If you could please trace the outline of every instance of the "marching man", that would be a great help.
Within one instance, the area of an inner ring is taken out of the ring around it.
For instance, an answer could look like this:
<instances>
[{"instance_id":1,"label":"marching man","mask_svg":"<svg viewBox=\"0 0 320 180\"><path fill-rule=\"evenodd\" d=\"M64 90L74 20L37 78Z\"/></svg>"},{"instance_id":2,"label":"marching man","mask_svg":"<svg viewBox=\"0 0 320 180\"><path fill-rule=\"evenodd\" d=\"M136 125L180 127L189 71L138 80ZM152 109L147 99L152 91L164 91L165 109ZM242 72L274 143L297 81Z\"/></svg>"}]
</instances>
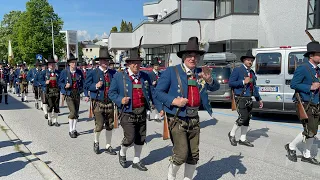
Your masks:
<instances>
[{"instance_id":1,"label":"marching man","mask_svg":"<svg viewBox=\"0 0 320 180\"><path fill-rule=\"evenodd\" d=\"M160 59L156 58L151 63L152 67L153 65L153 69L149 74L150 78L153 86L156 87L158 79L160 78L161 74L159 70L159 65L160 65L158 60ZM160 118L159 115L159 111L158 113L157 108L153 108L155 109L155 118L153 119L158 120Z\"/></svg>"},{"instance_id":2,"label":"marching man","mask_svg":"<svg viewBox=\"0 0 320 180\"><path fill-rule=\"evenodd\" d=\"M45 115L45 119L48 119L48 104L46 96L46 86L42 86L40 81L42 74L42 72L46 70L46 68L47 64L45 60L44 60L39 64L41 64L41 68L40 72L37 73L35 79L35 81L37 81L39 85L39 95L41 99L40 103L41 111L42 109Z\"/></svg>"},{"instance_id":3,"label":"marching man","mask_svg":"<svg viewBox=\"0 0 320 180\"><path fill-rule=\"evenodd\" d=\"M25 63L21 63L20 65L20 69L17 69L16 74L16 82L18 89L17 88L17 93L21 93L21 101L23 102L27 102L28 88L28 82L27 77L28 71L25 67Z\"/></svg>"},{"instance_id":4,"label":"marching man","mask_svg":"<svg viewBox=\"0 0 320 180\"><path fill-rule=\"evenodd\" d=\"M35 101L37 102L39 98L38 99L39 95L39 90L38 88L39 84L36 80L36 76L41 70L41 63L37 60L36 59L35 68L31 69L28 73L27 79L29 79L27 80L33 84L33 89L35 96Z\"/></svg>"},{"instance_id":5,"label":"marching man","mask_svg":"<svg viewBox=\"0 0 320 180\"><path fill-rule=\"evenodd\" d=\"M9 80L9 73L7 69L5 67L4 69L5 63L5 62L0 61L0 103L2 103L2 98L4 94L5 100L5 104L8 104L7 84Z\"/></svg>"},{"instance_id":6,"label":"marching man","mask_svg":"<svg viewBox=\"0 0 320 180\"><path fill-rule=\"evenodd\" d=\"M304 142L305 144L303 154L301 161L317 165L320 165L319 161L314 157L312 157L310 152L311 148L314 143L314 139L317 134L319 122L319 112L320 114L319 105L319 90L320 86L319 77L320 72L318 66L320 62L320 46L319 42L310 42L307 46L307 52L303 55L308 58L309 62L305 64L300 66L295 70L294 75L292 79L290 87L296 91L300 96L305 110L308 117L305 119L301 120L303 127L303 132L299 133L296 137L292 142L285 145L285 149L287 150L287 155L288 159L294 162L297 162L296 148L298 143ZM296 96L294 94L293 100L298 103ZM297 107L297 113L299 117L299 111Z\"/></svg>"},{"instance_id":7,"label":"marching man","mask_svg":"<svg viewBox=\"0 0 320 180\"><path fill-rule=\"evenodd\" d=\"M229 86L234 90L235 98L237 109L239 116L234 125L232 129L228 135L231 145L237 146L237 142L235 136L237 130L241 127L241 134L239 142L239 145L244 145L249 147L253 147L254 145L246 139L246 136L248 129L249 124L251 117L252 106L253 108L252 95L259 103L261 108L263 107L263 103L259 93L258 87L256 87L256 76L254 72L251 68L255 59L255 58L252 54L252 50L248 50L246 55L240 58L243 63L243 65L234 69L229 79Z\"/></svg>"},{"instance_id":8,"label":"marching man","mask_svg":"<svg viewBox=\"0 0 320 180\"><path fill-rule=\"evenodd\" d=\"M137 169L141 171L146 171L148 170L145 166L140 160L141 151L146 139L146 122L147 110L151 110L149 102L152 100L152 83L150 79L148 74L141 71L139 71L142 61L139 49L135 48L136 49L131 50L130 56L126 60L128 67L124 72L120 72L116 73L110 87L109 92L109 96L112 101L116 104L121 111L119 117L124 134L124 137L122 141L121 149L119 153L119 163L123 168L127 168L126 153L127 149L134 143L134 156L133 163L132 167Z\"/></svg>"},{"instance_id":9,"label":"marching man","mask_svg":"<svg viewBox=\"0 0 320 180\"><path fill-rule=\"evenodd\" d=\"M212 115L212 109L209 104L207 90L212 91L218 90L220 88L220 84L211 77L211 71L208 67L204 67L201 69L196 67L201 57L206 52L199 49L198 37L191 37L188 42L185 50L178 52L176 55L182 59L182 63L172 67L168 67L162 74L155 89L156 100L164 104L164 110L167 115L171 140L173 144L173 154L170 161L168 176L168 180L174 180L181 165L185 163L184 179L187 180L192 179L199 159L199 146L200 126L198 110L201 105L202 104L209 114ZM162 116L163 111L159 112Z\"/></svg>"},{"instance_id":10,"label":"marching man","mask_svg":"<svg viewBox=\"0 0 320 180\"><path fill-rule=\"evenodd\" d=\"M78 119L79 115L80 99L80 95L83 91L84 78L81 70L77 69L77 58L75 58L73 54L70 54L67 63L70 65L60 73L59 85L61 90L61 94L65 95L66 102L70 112L68 117L69 121L69 136L72 138L77 138L78 134L76 130L76 126Z\"/></svg>"},{"instance_id":11,"label":"marching man","mask_svg":"<svg viewBox=\"0 0 320 180\"><path fill-rule=\"evenodd\" d=\"M60 76L59 71L55 69L56 67L56 63L53 57L49 56L48 60L46 61L48 68L47 70L43 70L40 75L39 80L39 81L41 85L45 91L43 97L45 98L44 102L47 103L48 107L47 111L48 115L48 125L51 126L55 125L56 127L60 126L58 122L57 123L58 114L60 111L59 107L60 93L58 82Z\"/></svg>"},{"instance_id":12,"label":"marching man","mask_svg":"<svg viewBox=\"0 0 320 180\"><path fill-rule=\"evenodd\" d=\"M114 124L114 107L112 102L108 94L111 82L116 71L108 69L109 61L112 59L107 51L105 52L101 52L98 58L100 66L93 70L91 70L87 77L85 85L87 90L90 91L90 96L92 100L93 108L93 113L95 117L94 143L94 152L99 155L99 138L100 134L104 126L106 129L106 150L105 152L111 155L117 155L111 145L112 136L112 132Z\"/></svg>"}]
</instances>

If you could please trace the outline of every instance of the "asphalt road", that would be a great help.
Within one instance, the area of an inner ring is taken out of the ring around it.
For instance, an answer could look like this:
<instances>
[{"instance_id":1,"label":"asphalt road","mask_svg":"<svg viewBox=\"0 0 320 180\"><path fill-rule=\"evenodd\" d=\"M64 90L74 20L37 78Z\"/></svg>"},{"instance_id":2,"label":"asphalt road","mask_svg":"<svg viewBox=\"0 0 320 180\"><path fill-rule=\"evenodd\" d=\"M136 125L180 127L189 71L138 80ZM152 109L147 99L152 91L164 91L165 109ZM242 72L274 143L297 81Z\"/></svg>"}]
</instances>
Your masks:
<instances>
[{"instance_id":1,"label":"asphalt road","mask_svg":"<svg viewBox=\"0 0 320 180\"><path fill-rule=\"evenodd\" d=\"M88 112L89 104L82 100L80 108L80 119L77 128L80 135L77 139L71 139L68 134L68 107L62 107L58 120L62 125L58 127L49 127L42 111L36 110L33 102L23 103L15 96L9 98L9 105L0 104L0 110L7 123L22 141L27 142L28 149L34 153L42 152L38 157L45 162L63 179L122 179L139 180L143 179L158 180L165 180L172 146L170 140L162 141L162 123L148 122L147 133L147 142L143 149L142 155L143 161L149 170L145 173L132 168L123 169L118 162L118 156L111 156L103 152L97 156L93 151L93 135L94 121L88 118ZM227 135L233 125L236 118L236 112L232 112L226 105L217 105L213 107L214 115L213 119L205 112L200 112L201 121L200 152L200 159L194 179L206 179L210 180L219 179L257 179L261 180L266 179L305 179L318 179L320 175L319 167L299 161L295 163L287 160L284 145L295 137L302 129L300 124L296 121L294 116L281 116L274 114L261 117L255 117L251 122L248 135L248 139L254 143L254 148L239 146L234 147L230 145ZM112 146L118 150L123 136L121 127L114 130ZM100 148L104 151L105 139L104 130L100 137ZM133 156L133 147L127 151L127 159L132 162ZM313 154L318 151L320 141L316 141L318 145L313 147ZM183 167L178 174L177 179L182 179ZM32 99L33 94L29 93L29 99Z\"/></svg>"}]
</instances>

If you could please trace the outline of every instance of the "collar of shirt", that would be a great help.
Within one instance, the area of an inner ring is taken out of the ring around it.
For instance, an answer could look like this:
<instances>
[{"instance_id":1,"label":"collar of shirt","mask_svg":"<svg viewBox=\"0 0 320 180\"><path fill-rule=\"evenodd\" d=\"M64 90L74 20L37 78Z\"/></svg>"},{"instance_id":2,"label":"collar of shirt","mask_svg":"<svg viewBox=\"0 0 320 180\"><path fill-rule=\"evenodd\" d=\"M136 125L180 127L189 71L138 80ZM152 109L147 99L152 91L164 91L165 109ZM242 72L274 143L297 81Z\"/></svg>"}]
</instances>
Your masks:
<instances>
[{"instance_id":1,"label":"collar of shirt","mask_svg":"<svg viewBox=\"0 0 320 180\"><path fill-rule=\"evenodd\" d=\"M186 71L186 73L190 72L194 73L194 70L189 69L183 62L183 65Z\"/></svg>"},{"instance_id":2,"label":"collar of shirt","mask_svg":"<svg viewBox=\"0 0 320 180\"><path fill-rule=\"evenodd\" d=\"M86 71L86 69L81 69L84 71Z\"/></svg>"},{"instance_id":3,"label":"collar of shirt","mask_svg":"<svg viewBox=\"0 0 320 180\"><path fill-rule=\"evenodd\" d=\"M106 70L104 70L100 67L99 68L104 74L108 71L108 67Z\"/></svg>"},{"instance_id":4,"label":"collar of shirt","mask_svg":"<svg viewBox=\"0 0 320 180\"><path fill-rule=\"evenodd\" d=\"M48 71L51 72L52 72L52 69L48 68Z\"/></svg>"},{"instance_id":5,"label":"collar of shirt","mask_svg":"<svg viewBox=\"0 0 320 180\"><path fill-rule=\"evenodd\" d=\"M317 67L317 66L313 64L309 61L309 62L312 66L315 70Z\"/></svg>"}]
</instances>

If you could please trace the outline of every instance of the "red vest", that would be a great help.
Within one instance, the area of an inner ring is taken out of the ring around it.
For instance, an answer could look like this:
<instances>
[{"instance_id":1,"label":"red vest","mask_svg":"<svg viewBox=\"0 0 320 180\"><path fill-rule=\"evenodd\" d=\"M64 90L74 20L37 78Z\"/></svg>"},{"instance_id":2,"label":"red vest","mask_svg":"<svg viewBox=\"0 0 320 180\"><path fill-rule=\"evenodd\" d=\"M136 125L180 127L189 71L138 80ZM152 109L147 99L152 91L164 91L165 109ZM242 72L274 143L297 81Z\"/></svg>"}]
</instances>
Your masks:
<instances>
[{"instance_id":1,"label":"red vest","mask_svg":"<svg viewBox=\"0 0 320 180\"><path fill-rule=\"evenodd\" d=\"M57 82L57 78L55 73L50 73L49 86L51 88L57 88L58 87Z\"/></svg>"},{"instance_id":2,"label":"red vest","mask_svg":"<svg viewBox=\"0 0 320 180\"><path fill-rule=\"evenodd\" d=\"M72 82L72 89L77 89L78 88L77 85L76 73L72 73L74 74L71 73Z\"/></svg>"},{"instance_id":3,"label":"red vest","mask_svg":"<svg viewBox=\"0 0 320 180\"><path fill-rule=\"evenodd\" d=\"M109 73L105 73L104 79L105 81L105 85L104 96L104 100L107 101L108 101L108 93L110 86L110 78L108 74Z\"/></svg>"},{"instance_id":4,"label":"red vest","mask_svg":"<svg viewBox=\"0 0 320 180\"><path fill-rule=\"evenodd\" d=\"M140 79L139 79L137 83L136 83L132 77L131 75L130 78L132 81L132 107L133 109L143 107L145 104L145 99L143 94L142 85Z\"/></svg>"},{"instance_id":5,"label":"red vest","mask_svg":"<svg viewBox=\"0 0 320 180\"><path fill-rule=\"evenodd\" d=\"M188 101L187 106L190 107L199 107L200 105L200 95L199 88L197 86L197 82L195 77L191 76L189 77L188 75L188 99L187 97Z\"/></svg>"}]
</instances>

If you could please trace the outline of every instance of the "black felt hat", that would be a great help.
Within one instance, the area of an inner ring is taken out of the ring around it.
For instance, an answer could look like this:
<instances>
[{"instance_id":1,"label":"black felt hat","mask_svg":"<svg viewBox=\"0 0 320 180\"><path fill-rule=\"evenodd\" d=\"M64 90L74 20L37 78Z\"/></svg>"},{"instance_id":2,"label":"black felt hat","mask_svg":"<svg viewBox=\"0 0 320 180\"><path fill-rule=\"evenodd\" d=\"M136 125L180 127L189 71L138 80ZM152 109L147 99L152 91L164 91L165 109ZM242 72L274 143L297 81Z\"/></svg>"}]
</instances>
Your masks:
<instances>
[{"instance_id":1,"label":"black felt hat","mask_svg":"<svg viewBox=\"0 0 320 180\"><path fill-rule=\"evenodd\" d=\"M243 60L247 58L251 58L255 59L255 56L252 55L252 50L248 50L246 53L246 55L240 57L240 59L243 63Z\"/></svg>"},{"instance_id":2,"label":"black felt hat","mask_svg":"<svg viewBox=\"0 0 320 180\"><path fill-rule=\"evenodd\" d=\"M56 62L53 57L52 55L49 55L48 59L45 60L47 64L50 63L56 63Z\"/></svg>"},{"instance_id":3,"label":"black felt hat","mask_svg":"<svg viewBox=\"0 0 320 180\"><path fill-rule=\"evenodd\" d=\"M197 37L191 37L191 39L190 37L186 46L186 49L181 51L177 52L177 56L180 58L182 58L182 55L186 53L195 53L200 55L201 57L204 53L205 55L205 51L199 49L199 42Z\"/></svg>"},{"instance_id":4,"label":"black felt hat","mask_svg":"<svg viewBox=\"0 0 320 180\"><path fill-rule=\"evenodd\" d=\"M152 66L159 66L160 65L159 62L159 58L157 57L155 57L151 63Z\"/></svg>"},{"instance_id":5,"label":"black felt hat","mask_svg":"<svg viewBox=\"0 0 320 180\"><path fill-rule=\"evenodd\" d=\"M99 55L100 56L95 59L96 61L101 60L106 60L110 62L111 60L112 62L113 57L111 56L107 50L100 50Z\"/></svg>"},{"instance_id":6,"label":"black felt hat","mask_svg":"<svg viewBox=\"0 0 320 180\"><path fill-rule=\"evenodd\" d=\"M316 53L320 53L320 46L319 42L315 41L313 41L307 44L307 51L304 55L305 57L309 57L310 55L311 54Z\"/></svg>"},{"instance_id":7,"label":"black felt hat","mask_svg":"<svg viewBox=\"0 0 320 180\"><path fill-rule=\"evenodd\" d=\"M79 59L77 58L71 53L70 52L69 57L67 60L68 63L75 60L76 61Z\"/></svg>"},{"instance_id":8,"label":"black felt hat","mask_svg":"<svg viewBox=\"0 0 320 180\"><path fill-rule=\"evenodd\" d=\"M139 48L134 48L130 50L130 54L129 57L124 61L128 62L139 61L143 61L143 60L140 56Z\"/></svg>"}]
</instances>

